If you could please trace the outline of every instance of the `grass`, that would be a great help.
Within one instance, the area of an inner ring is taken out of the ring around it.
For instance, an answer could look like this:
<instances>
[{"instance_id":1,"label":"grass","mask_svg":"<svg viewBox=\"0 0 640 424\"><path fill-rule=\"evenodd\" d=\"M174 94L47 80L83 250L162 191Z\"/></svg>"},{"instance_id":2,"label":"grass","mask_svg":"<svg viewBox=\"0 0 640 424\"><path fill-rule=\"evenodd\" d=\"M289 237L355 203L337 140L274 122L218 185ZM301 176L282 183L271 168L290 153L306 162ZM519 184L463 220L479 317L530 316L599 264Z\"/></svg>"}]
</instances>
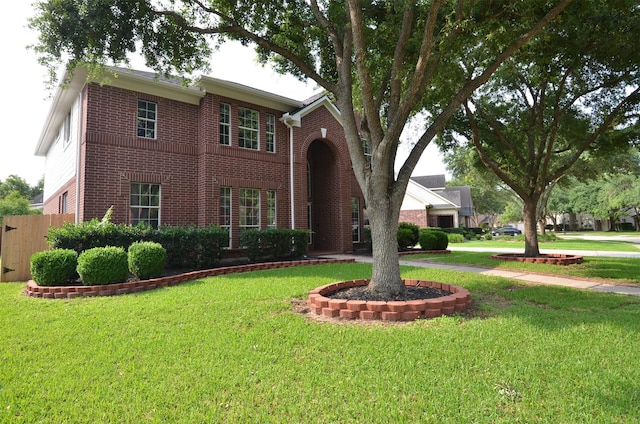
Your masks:
<instances>
[{"instance_id":1,"label":"grass","mask_svg":"<svg viewBox=\"0 0 640 424\"><path fill-rule=\"evenodd\" d=\"M640 284L640 260L636 258L621 258L585 256L583 263L567 266L495 260L490 257L492 253L484 252L452 251L450 255L418 254L405 257L404 259L417 260L425 260L425 261L496 268L516 271L533 272L602 280L628 284Z\"/></svg>"},{"instance_id":2,"label":"grass","mask_svg":"<svg viewBox=\"0 0 640 424\"><path fill-rule=\"evenodd\" d=\"M551 287L515 285L511 280L433 269L403 268L403 277L437 280L462 285L472 291L477 316L472 318L456 315L395 326L317 323L293 311L291 300L304 298L309 290L325 283L370 275L370 264L345 264L293 268L208 278L165 289L124 296L53 301L23 297L24 283L0 284L0 422L77 423L91 422L182 423L206 422L319 423L399 422L448 423L570 423L633 423L640 415L640 340L640 298Z\"/></svg>"},{"instance_id":3,"label":"grass","mask_svg":"<svg viewBox=\"0 0 640 424\"><path fill-rule=\"evenodd\" d=\"M611 240L604 241L596 240L572 239L557 239L559 240L548 242L539 242L540 249L569 250L584 250L607 251L636 252L640 251L635 245L627 241ZM499 238L495 238L491 240L473 241L468 241L462 244L455 244L466 247L499 248L522 248L524 251L524 236L514 237L504 236Z\"/></svg>"}]
</instances>

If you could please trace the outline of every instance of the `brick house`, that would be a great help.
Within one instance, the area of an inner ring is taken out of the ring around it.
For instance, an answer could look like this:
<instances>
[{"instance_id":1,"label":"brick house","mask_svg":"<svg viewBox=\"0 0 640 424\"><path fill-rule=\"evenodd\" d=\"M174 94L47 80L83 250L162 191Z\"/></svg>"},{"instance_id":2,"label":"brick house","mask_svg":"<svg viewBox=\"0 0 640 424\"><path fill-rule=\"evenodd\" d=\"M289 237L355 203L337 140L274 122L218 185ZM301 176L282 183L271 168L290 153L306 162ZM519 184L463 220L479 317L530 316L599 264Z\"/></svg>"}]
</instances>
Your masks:
<instances>
[{"instance_id":1,"label":"brick house","mask_svg":"<svg viewBox=\"0 0 640 424\"><path fill-rule=\"evenodd\" d=\"M219 225L230 229L230 248L239 248L239 233L245 229L275 227L313 230L309 250L347 252L363 241L364 203L358 184L354 177L338 110L326 97L298 101L231 82L205 77L190 86L149 73L112 68L114 74L98 82L88 81L86 69L76 69L66 86L57 90L35 151L36 155L46 157L44 198L44 214L75 213L78 222L99 218L113 205L113 222L135 224L145 222L155 227L161 225Z\"/></svg>"},{"instance_id":2,"label":"brick house","mask_svg":"<svg viewBox=\"0 0 640 424\"><path fill-rule=\"evenodd\" d=\"M454 228L461 226L472 226L473 205L469 186L446 187L445 174L411 177L400 211L400 222L410 222L422 227Z\"/></svg>"}]
</instances>

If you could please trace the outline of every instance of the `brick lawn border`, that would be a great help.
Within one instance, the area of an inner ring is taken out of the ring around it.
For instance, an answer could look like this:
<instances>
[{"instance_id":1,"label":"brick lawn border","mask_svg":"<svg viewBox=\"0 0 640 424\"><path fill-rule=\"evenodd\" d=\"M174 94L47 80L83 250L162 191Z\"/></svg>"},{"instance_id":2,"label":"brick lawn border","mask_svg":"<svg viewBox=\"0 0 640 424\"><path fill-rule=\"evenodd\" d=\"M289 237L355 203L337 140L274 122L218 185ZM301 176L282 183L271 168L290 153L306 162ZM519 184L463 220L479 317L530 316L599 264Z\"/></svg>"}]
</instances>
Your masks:
<instances>
[{"instance_id":1,"label":"brick lawn border","mask_svg":"<svg viewBox=\"0 0 640 424\"><path fill-rule=\"evenodd\" d=\"M318 315L335 318L392 321L411 321L422 318L432 318L447 315L470 308L472 302L470 292L463 287L438 282L419 280L402 280L406 286L430 287L452 293L450 295L428 299L401 301L372 301L333 299L325 297L342 289L364 286L369 283L369 279L362 279L333 283L313 289L309 294L307 302L312 312Z\"/></svg>"},{"instance_id":2,"label":"brick lawn border","mask_svg":"<svg viewBox=\"0 0 640 424\"><path fill-rule=\"evenodd\" d=\"M353 263L355 259L310 259L304 260L258 263L253 264L223 267L196 271L158 278L113 284L88 286L40 286L32 280L28 281L24 294L35 298L58 299L71 299L79 297L104 296L112 296L133 293L171 286L206 277L245 272L310 265L318 265L336 263Z\"/></svg>"},{"instance_id":3,"label":"brick lawn border","mask_svg":"<svg viewBox=\"0 0 640 424\"><path fill-rule=\"evenodd\" d=\"M543 263L557 265L570 265L583 263L583 256L578 255L560 254L542 254L536 257L524 257L524 254L512 253L504 253L500 254L495 254L491 255L491 259L494 259L508 261L515 261L531 263Z\"/></svg>"}]
</instances>

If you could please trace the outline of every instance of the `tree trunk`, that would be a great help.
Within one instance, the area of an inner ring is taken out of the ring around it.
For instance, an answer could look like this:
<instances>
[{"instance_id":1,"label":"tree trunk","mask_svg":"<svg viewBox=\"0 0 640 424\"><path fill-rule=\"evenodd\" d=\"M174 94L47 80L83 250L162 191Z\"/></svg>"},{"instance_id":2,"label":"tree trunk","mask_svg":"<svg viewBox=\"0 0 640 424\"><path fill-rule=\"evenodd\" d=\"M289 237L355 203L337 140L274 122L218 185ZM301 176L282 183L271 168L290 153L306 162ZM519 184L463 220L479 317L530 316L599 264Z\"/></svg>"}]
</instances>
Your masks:
<instances>
[{"instance_id":1,"label":"tree trunk","mask_svg":"<svg viewBox=\"0 0 640 424\"><path fill-rule=\"evenodd\" d=\"M525 230L524 232L525 236L525 246L524 257L536 257L540 255L537 230L537 202L530 199L524 201L523 211Z\"/></svg>"},{"instance_id":2,"label":"tree trunk","mask_svg":"<svg viewBox=\"0 0 640 424\"><path fill-rule=\"evenodd\" d=\"M397 231L399 216L399 207L395 209L389 199L375 199L367 206L367 213L370 223L372 243L373 268L369 288L373 292L386 295L389 299L405 292L405 287L400 275L400 269L397 244Z\"/></svg>"}]
</instances>

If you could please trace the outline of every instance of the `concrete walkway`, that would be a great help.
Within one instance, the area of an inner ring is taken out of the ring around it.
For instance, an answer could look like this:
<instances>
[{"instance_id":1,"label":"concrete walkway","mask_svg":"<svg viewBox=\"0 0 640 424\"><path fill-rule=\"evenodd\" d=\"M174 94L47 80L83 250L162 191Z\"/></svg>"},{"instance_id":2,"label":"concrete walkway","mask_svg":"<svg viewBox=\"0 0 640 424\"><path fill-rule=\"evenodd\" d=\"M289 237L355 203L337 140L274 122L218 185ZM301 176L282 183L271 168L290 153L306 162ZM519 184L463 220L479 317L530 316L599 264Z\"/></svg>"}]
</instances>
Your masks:
<instances>
[{"instance_id":1,"label":"concrete walkway","mask_svg":"<svg viewBox=\"0 0 640 424\"><path fill-rule=\"evenodd\" d=\"M400 265L406 266L441 269L475 273L490 276L496 276L524 281L529 283L549 285L564 286L573 288L590 290L607 293L614 293L627 295L640 296L640 287L609 284L598 281L570 277L539 274L534 274L518 271L491 269L462 265L439 263L427 261L411 260L409 255L400 258ZM337 254L323 255L323 257L340 258L351 258L363 263L372 263L372 257L359 255ZM568 254L574 253L585 256L600 256L621 257L614 255L626 252L601 252L602 255L591 254L596 252L576 251L562 251L561 253ZM468 250L450 246L449 250ZM498 249L490 249L489 251L498 253ZM519 250L503 249L507 251L517 252ZM640 258L640 254L635 254L639 256L623 256L626 257L636 257ZM554 253L560 253L559 250Z\"/></svg>"}]
</instances>

